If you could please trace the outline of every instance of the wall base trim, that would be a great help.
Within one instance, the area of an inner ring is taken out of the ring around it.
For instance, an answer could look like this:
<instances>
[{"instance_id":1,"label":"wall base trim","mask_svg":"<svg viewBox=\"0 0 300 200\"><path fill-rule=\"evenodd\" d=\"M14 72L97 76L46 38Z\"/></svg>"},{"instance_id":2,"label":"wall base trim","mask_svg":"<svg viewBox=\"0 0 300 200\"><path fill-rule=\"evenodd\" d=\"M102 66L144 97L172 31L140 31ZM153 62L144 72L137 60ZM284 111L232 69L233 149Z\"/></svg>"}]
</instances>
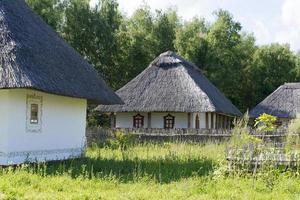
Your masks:
<instances>
[{"instance_id":1,"label":"wall base trim","mask_svg":"<svg viewBox=\"0 0 300 200\"><path fill-rule=\"evenodd\" d=\"M83 155L85 149L83 148L69 148L65 149L61 149L45 150L32 151L12 152L4 153L6 152L0 152L0 165L13 165L25 163L44 162L46 161L63 160L82 157L81 156Z\"/></svg>"}]
</instances>

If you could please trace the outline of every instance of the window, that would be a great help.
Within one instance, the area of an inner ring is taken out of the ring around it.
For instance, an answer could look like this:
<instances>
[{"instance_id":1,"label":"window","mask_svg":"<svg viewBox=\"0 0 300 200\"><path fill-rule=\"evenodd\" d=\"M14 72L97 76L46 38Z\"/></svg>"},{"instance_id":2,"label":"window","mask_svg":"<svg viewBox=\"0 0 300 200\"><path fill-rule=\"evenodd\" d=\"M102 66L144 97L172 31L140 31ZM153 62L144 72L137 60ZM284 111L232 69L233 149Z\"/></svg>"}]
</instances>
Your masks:
<instances>
[{"instance_id":1,"label":"window","mask_svg":"<svg viewBox=\"0 0 300 200\"><path fill-rule=\"evenodd\" d=\"M138 114L134 116L133 117L133 127L136 128L142 128L144 125L144 116L143 116L139 114Z\"/></svg>"},{"instance_id":2,"label":"window","mask_svg":"<svg viewBox=\"0 0 300 200\"><path fill-rule=\"evenodd\" d=\"M31 95L27 95L27 99L26 106L27 106L26 110L26 131L29 132L41 132L42 124L42 98L41 96Z\"/></svg>"},{"instance_id":3,"label":"window","mask_svg":"<svg viewBox=\"0 0 300 200\"><path fill-rule=\"evenodd\" d=\"M164 128L166 129L170 129L174 128L174 125L175 117L169 114L168 115L164 117Z\"/></svg>"},{"instance_id":4,"label":"window","mask_svg":"<svg viewBox=\"0 0 300 200\"><path fill-rule=\"evenodd\" d=\"M200 128L199 116L197 113L195 120L195 128L198 129Z\"/></svg>"},{"instance_id":5,"label":"window","mask_svg":"<svg viewBox=\"0 0 300 200\"><path fill-rule=\"evenodd\" d=\"M30 123L33 124L38 124L38 104L33 103L32 105L31 103L31 108L30 119Z\"/></svg>"}]
</instances>

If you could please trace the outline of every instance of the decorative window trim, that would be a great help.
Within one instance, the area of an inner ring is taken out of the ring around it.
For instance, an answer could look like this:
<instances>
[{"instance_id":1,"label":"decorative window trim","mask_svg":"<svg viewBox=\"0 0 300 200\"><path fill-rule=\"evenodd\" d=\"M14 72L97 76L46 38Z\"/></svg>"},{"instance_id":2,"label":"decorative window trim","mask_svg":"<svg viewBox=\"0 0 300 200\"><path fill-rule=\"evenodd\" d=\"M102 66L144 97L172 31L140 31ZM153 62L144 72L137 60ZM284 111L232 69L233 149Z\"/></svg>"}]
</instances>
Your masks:
<instances>
[{"instance_id":1,"label":"decorative window trim","mask_svg":"<svg viewBox=\"0 0 300 200\"><path fill-rule=\"evenodd\" d=\"M42 131L42 116L43 104L43 100L42 96L38 96L34 94L35 95L27 95L26 102L26 131L29 132L38 133ZM32 123L31 121L31 117L32 105L36 105L38 109L37 112L37 123Z\"/></svg>"},{"instance_id":2,"label":"decorative window trim","mask_svg":"<svg viewBox=\"0 0 300 200\"><path fill-rule=\"evenodd\" d=\"M175 125L175 116L170 115L172 114L167 114L169 115L164 116L164 128L167 129L173 129Z\"/></svg>"},{"instance_id":3,"label":"decorative window trim","mask_svg":"<svg viewBox=\"0 0 300 200\"><path fill-rule=\"evenodd\" d=\"M138 113L137 115L133 116L133 127L136 128L143 128L144 126L144 116Z\"/></svg>"}]
</instances>

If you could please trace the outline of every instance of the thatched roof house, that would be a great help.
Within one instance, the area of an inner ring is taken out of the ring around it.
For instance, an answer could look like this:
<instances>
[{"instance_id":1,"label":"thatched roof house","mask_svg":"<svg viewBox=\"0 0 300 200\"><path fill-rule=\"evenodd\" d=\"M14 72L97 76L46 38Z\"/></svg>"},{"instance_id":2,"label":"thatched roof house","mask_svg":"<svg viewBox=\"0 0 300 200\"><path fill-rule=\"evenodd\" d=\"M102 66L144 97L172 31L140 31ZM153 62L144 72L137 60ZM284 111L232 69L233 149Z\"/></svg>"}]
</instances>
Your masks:
<instances>
[{"instance_id":1,"label":"thatched roof house","mask_svg":"<svg viewBox=\"0 0 300 200\"><path fill-rule=\"evenodd\" d=\"M278 88L261 102L250 111L249 114L252 117L257 117L262 114L264 113L272 115L282 119L291 119L296 117L296 114L300 112L300 83L287 83L283 85L282 85Z\"/></svg>"},{"instance_id":2,"label":"thatched roof house","mask_svg":"<svg viewBox=\"0 0 300 200\"><path fill-rule=\"evenodd\" d=\"M98 76L92 66L88 63L38 16L29 8L23 0L0 0L0 114L0 165L16 164L32 160L36 161L45 160L63 159L81 155L85 141L85 130L87 101L105 104L123 103L120 99L105 83L102 78Z\"/></svg>"},{"instance_id":3,"label":"thatched roof house","mask_svg":"<svg viewBox=\"0 0 300 200\"><path fill-rule=\"evenodd\" d=\"M0 88L4 89L15 88L29 88L49 93L72 97L84 98L99 103L108 104L121 103L120 99L109 89L101 77L97 75L93 67L89 64L70 46L56 33L37 15L30 10L23 0L0 0L0 42L1 46L0 53Z\"/></svg>"},{"instance_id":4,"label":"thatched roof house","mask_svg":"<svg viewBox=\"0 0 300 200\"><path fill-rule=\"evenodd\" d=\"M207 79L195 65L187 61L173 52L169 51L159 56L140 74L116 92L124 102L124 105L98 106L97 110L101 112L120 113L185 113L184 115L195 113L216 113L225 116L238 116L242 113ZM213 119L214 118L209 116L205 118ZM202 121L206 123L204 119ZM184 127L188 125L183 125Z\"/></svg>"}]
</instances>

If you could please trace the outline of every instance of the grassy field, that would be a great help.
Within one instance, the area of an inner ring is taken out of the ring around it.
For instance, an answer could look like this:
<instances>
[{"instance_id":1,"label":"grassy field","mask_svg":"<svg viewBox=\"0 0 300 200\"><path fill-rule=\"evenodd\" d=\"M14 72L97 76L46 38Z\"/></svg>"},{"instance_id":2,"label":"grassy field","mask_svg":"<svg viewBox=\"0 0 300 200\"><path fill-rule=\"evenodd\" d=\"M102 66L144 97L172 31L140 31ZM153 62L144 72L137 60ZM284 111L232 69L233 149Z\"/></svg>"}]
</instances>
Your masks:
<instances>
[{"instance_id":1,"label":"grassy field","mask_svg":"<svg viewBox=\"0 0 300 200\"><path fill-rule=\"evenodd\" d=\"M37 165L25 165L15 168L0 169L0 199L156 199L271 199L300 199L300 180L297 172L280 172L273 170L259 174L254 177L250 174L244 174L224 175L223 170L226 165L224 158L225 145L209 144L205 145L181 143L167 143L163 144L138 144L126 150L94 147L88 149L84 158L61 162L55 162Z\"/></svg>"}]
</instances>

